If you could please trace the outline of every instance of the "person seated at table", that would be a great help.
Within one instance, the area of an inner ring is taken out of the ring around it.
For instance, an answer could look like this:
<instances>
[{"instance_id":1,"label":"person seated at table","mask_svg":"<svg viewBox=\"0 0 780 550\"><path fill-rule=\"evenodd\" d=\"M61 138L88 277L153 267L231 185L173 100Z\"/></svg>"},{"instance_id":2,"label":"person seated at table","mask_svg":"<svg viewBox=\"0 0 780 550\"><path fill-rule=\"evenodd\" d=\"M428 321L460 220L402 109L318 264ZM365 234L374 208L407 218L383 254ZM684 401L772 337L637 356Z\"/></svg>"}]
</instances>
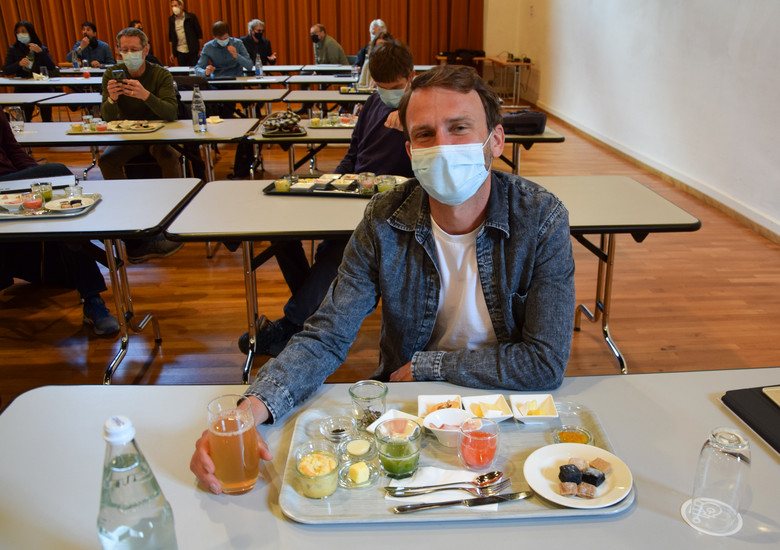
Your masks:
<instances>
[{"instance_id":1,"label":"person seated at table","mask_svg":"<svg viewBox=\"0 0 780 550\"><path fill-rule=\"evenodd\" d=\"M106 288L105 281L96 261L86 251L86 243L75 242L46 242L0 243L0 289L5 289L14 283L13 278L77 288L83 303L83 322L91 326L97 335L110 335L120 331L118 321L108 310L100 295ZM6 116L0 110L0 181L7 181L73 175L65 165L57 163L37 164L17 142Z\"/></svg>"},{"instance_id":2,"label":"person seated at table","mask_svg":"<svg viewBox=\"0 0 780 550\"><path fill-rule=\"evenodd\" d=\"M103 120L157 120L172 121L177 119L178 106L171 73L159 65L147 62L145 58L148 53L148 39L143 31L132 27L124 29L117 34L117 47L122 57L122 62L107 69L103 75L101 112ZM154 157L162 170L163 179L181 177L180 153L167 144L139 144L125 143L107 147L100 157L98 164L105 179L125 179L124 166L130 160L147 152ZM162 235L151 239L126 240L128 258L131 263L138 263L151 258L167 257L180 249L183 244L166 240ZM113 74L113 70L123 70L126 76L118 81Z\"/></svg>"},{"instance_id":3,"label":"person seated at table","mask_svg":"<svg viewBox=\"0 0 780 550\"><path fill-rule=\"evenodd\" d=\"M363 47L358 51L354 65L362 70L366 68L369 57L369 52L373 42L380 33L388 32L387 27L384 21L380 19L376 19L371 22L369 28L370 38L369 43Z\"/></svg>"},{"instance_id":4,"label":"person seated at table","mask_svg":"<svg viewBox=\"0 0 780 550\"><path fill-rule=\"evenodd\" d=\"M341 174L371 172L380 175L414 176L405 147L405 141L397 112L398 102L414 76L414 65L412 53L406 45L391 40L378 48L376 57L372 57L371 66L379 78L378 91L367 100L354 129L347 152L334 172ZM302 330L304 322L320 305L336 275L348 238L330 238L319 243L312 265L308 264L301 240L287 240L274 243L280 248L275 257L292 294L284 307L284 316L259 328L255 348L258 353L277 356L293 335ZM239 338L238 347L244 353L248 352L250 336L246 333Z\"/></svg>"},{"instance_id":5,"label":"person seated at table","mask_svg":"<svg viewBox=\"0 0 780 550\"><path fill-rule=\"evenodd\" d=\"M344 261L321 306L277 358L267 361L246 393L257 423L274 423L312 395L345 359L364 318L382 301L380 362L374 378L393 381L445 381L463 386L521 391L551 390L562 383L571 347L575 306L574 269L567 211L561 201L543 188L520 177L489 169L493 159L503 154L504 138L498 97L470 66L442 65L416 77L398 106L407 146L415 178L371 199L345 250ZM214 493L221 492L209 451L207 430L197 442L190 467L200 481ZM263 441L257 452L267 461L272 455Z\"/></svg>"},{"instance_id":6,"label":"person seated at table","mask_svg":"<svg viewBox=\"0 0 780 550\"><path fill-rule=\"evenodd\" d=\"M111 50L110 46L106 43L97 39L97 27L95 23L87 21L81 25L83 38L73 46L66 56L67 61L73 62L75 54L76 61L80 63L85 60L90 67L97 68L108 66L116 63Z\"/></svg>"},{"instance_id":7,"label":"person seated at table","mask_svg":"<svg viewBox=\"0 0 780 550\"><path fill-rule=\"evenodd\" d=\"M196 74L207 77L236 77L243 76L244 69L251 70L254 66L254 61L250 59L246 48L241 40L230 36L230 29L228 24L222 21L216 21L212 27L214 39L206 43L203 48L199 59L195 67Z\"/></svg>"},{"instance_id":8,"label":"person seated at table","mask_svg":"<svg viewBox=\"0 0 780 550\"><path fill-rule=\"evenodd\" d=\"M198 53L200 49L200 41L204 37L197 16L193 13L185 10L184 0L170 0L172 14L169 18L169 39L175 56L175 60L179 66L193 67L198 59ZM171 64L175 61L172 55Z\"/></svg>"},{"instance_id":9,"label":"person seated at table","mask_svg":"<svg viewBox=\"0 0 780 550\"><path fill-rule=\"evenodd\" d=\"M273 52L270 40L264 37L265 27L265 23L258 19L254 19L248 23L248 34L240 39L244 44L250 59L254 63L257 55L260 55L263 66L277 64L277 53Z\"/></svg>"},{"instance_id":10,"label":"person seated at table","mask_svg":"<svg viewBox=\"0 0 780 550\"><path fill-rule=\"evenodd\" d=\"M9 46L2 71L7 77L16 77L24 79L33 79L33 73L41 73L41 67L45 67L52 75L57 69L46 46L42 45L41 41L36 32L32 23L28 21L18 21L14 27L15 42ZM48 106L40 106L41 121L52 122L52 108ZM30 103L22 106L27 121L31 121L35 107L34 103ZM35 87L36 92L54 92L54 87ZM31 92L30 87L16 86L13 92Z\"/></svg>"},{"instance_id":11,"label":"person seated at table","mask_svg":"<svg viewBox=\"0 0 780 550\"><path fill-rule=\"evenodd\" d=\"M155 57L153 53L153 47L151 43L152 42L148 42L149 46L149 52L146 58L146 62L154 63L159 65L163 65L158 58ZM142 21L135 19L130 21L128 27L136 28L142 31L144 30Z\"/></svg>"},{"instance_id":12,"label":"person seated at table","mask_svg":"<svg viewBox=\"0 0 780 550\"><path fill-rule=\"evenodd\" d=\"M324 25L317 23L310 28L310 36L314 46L315 64L331 64L348 65L348 60L341 45L326 32Z\"/></svg>"},{"instance_id":13,"label":"person seated at table","mask_svg":"<svg viewBox=\"0 0 780 550\"><path fill-rule=\"evenodd\" d=\"M389 32L381 32L372 40L366 61L361 71L357 84L358 88L366 88L373 87L375 83L371 76L370 67L370 53L379 45L387 41L395 40Z\"/></svg>"}]
</instances>

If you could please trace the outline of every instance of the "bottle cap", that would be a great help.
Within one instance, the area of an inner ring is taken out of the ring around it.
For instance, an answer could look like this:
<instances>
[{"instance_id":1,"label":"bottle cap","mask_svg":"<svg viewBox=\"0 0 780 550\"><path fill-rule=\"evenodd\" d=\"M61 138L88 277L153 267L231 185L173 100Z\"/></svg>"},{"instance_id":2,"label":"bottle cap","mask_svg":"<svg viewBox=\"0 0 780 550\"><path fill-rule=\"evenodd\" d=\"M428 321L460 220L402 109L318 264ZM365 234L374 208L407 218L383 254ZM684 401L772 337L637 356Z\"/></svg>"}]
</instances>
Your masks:
<instances>
[{"instance_id":1,"label":"bottle cap","mask_svg":"<svg viewBox=\"0 0 780 550\"><path fill-rule=\"evenodd\" d=\"M112 416L104 423L104 439L109 443L119 445L130 442L134 437L135 431L131 421L126 416Z\"/></svg>"}]
</instances>

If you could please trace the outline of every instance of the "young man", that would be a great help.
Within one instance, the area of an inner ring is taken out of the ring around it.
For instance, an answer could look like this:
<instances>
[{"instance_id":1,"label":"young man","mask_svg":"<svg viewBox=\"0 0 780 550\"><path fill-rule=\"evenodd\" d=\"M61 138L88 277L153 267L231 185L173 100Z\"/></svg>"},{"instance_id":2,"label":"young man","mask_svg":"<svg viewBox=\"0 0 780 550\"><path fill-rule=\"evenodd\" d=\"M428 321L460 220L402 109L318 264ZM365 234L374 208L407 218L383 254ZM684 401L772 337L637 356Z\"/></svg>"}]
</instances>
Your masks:
<instances>
[{"instance_id":1,"label":"young man","mask_svg":"<svg viewBox=\"0 0 780 550\"><path fill-rule=\"evenodd\" d=\"M250 59L246 48L241 40L230 36L230 29L227 23L220 21L216 21L212 28L214 39L205 44L195 69L196 74L207 77L214 76L218 77L229 76L243 76L245 69L253 69L254 61Z\"/></svg>"},{"instance_id":2,"label":"young man","mask_svg":"<svg viewBox=\"0 0 780 550\"><path fill-rule=\"evenodd\" d=\"M172 121L177 119L178 107L171 73L162 66L145 61L149 50L147 37L141 30L131 27L118 32L117 47L122 57L122 62L106 70L103 77L101 114L104 120L157 120ZM98 160L104 179L125 179L124 166L131 159L146 152L150 153L161 167L164 178L181 177L180 153L164 143L151 145L126 143L107 147ZM128 258L131 263L139 263L149 259L167 257L180 249L182 244L166 240L162 235L149 239L126 241ZM114 69L124 71L124 77L118 80L113 73Z\"/></svg>"},{"instance_id":3,"label":"young man","mask_svg":"<svg viewBox=\"0 0 780 550\"><path fill-rule=\"evenodd\" d=\"M397 108L403 94L414 76L414 65L411 51L405 45L392 41L381 45L371 60L372 71L379 76L377 92L366 101L352 135L348 151L334 172L341 174L367 172L383 175L413 176L410 160L405 151L405 139L398 119ZM277 244L281 247L276 256L284 277L293 295L285 305L283 317L259 329L255 349L259 353L277 356L293 335L301 330L305 321L319 306L336 276L348 238L324 239L318 246L314 261L309 267L301 241L284 241ZM246 354L249 346L248 333L239 338L239 349Z\"/></svg>"},{"instance_id":4,"label":"young man","mask_svg":"<svg viewBox=\"0 0 780 550\"><path fill-rule=\"evenodd\" d=\"M470 67L443 64L415 78L398 109L407 139L407 149L416 178L372 199L361 222L349 242L337 277L322 305L279 356L265 364L246 393L257 423L273 422L307 399L344 360L363 320L382 298L382 324L379 367L374 376L384 380L443 380L470 387L499 388L523 391L551 389L561 385L570 351L575 303L574 272L567 211L559 200L539 186L520 177L489 170L490 163L503 152L504 140L498 98ZM192 458L191 469L202 483L216 494L221 491L209 453L208 435L205 431ZM257 452L267 461L272 455L262 441Z\"/></svg>"},{"instance_id":5,"label":"young man","mask_svg":"<svg viewBox=\"0 0 780 550\"><path fill-rule=\"evenodd\" d=\"M347 65L348 61L343 49L337 41L326 33L325 27L321 24L317 23L312 26L310 30L310 36L314 46L315 64L336 64Z\"/></svg>"},{"instance_id":6,"label":"young man","mask_svg":"<svg viewBox=\"0 0 780 550\"><path fill-rule=\"evenodd\" d=\"M265 23L257 18L248 23L248 34L241 38L250 59L254 63L257 55L261 55L261 60L264 66L269 65L274 65L277 60L277 55L273 50L269 39L265 38Z\"/></svg>"},{"instance_id":7,"label":"young man","mask_svg":"<svg viewBox=\"0 0 780 550\"><path fill-rule=\"evenodd\" d=\"M83 36L82 40L77 42L66 55L67 61L73 62L74 54L79 63L86 59L87 63L93 68L97 68L115 64L116 62L112 55L110 46L106 43L97 39L97 28L95 23L91 22L84 22L81 27Z\"/></svg>"},{"instance_id":8,"label":"young man","mask_svg":"<svg viewBox=\"0 0 780 550\"><path fill-rule=\"evenodd\" d=\"M170 0L172 14L169 18L169 38L176 61L179 66L194 66L197 61L200 48L200 41L203 37L202 31L196 15L184 9L184 0ZM173 56L170 63L173 64Z\"/></svg>"}]
</instances>

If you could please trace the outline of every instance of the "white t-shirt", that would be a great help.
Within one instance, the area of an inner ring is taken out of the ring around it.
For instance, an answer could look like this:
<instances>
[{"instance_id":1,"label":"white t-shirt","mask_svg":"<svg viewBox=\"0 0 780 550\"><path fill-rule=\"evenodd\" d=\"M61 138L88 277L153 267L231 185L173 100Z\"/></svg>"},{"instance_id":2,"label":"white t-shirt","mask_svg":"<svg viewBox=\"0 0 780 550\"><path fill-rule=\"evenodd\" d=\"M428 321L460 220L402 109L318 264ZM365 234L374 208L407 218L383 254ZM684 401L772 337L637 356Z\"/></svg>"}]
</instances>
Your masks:
<instances>
[{"instance_id":1,"label":"white t-shirt","mask_svg":"<svg viewBox=\"0 0 780 550\"><path fill-rule=\"evenodd\" d=\"M178 41L177 44L177 51L184 53L189 53L184 28L184 18L175 18L175 29Z\"/></svg>"},{"instance_id":2,"label":"white t-shirt","mask_svg":"<svg viewBox=\"0 0 780 550\"><path fill-rule=\"evenodd\" d=\"M476 239L482 226L465 235L450 235L442 230L431 217L441 283L437 316L432 335L426 350L451 351L459 349L477 349L495 344L497 340L489 315L479 277L476 255Z\"/></svg>"}]
</instances>

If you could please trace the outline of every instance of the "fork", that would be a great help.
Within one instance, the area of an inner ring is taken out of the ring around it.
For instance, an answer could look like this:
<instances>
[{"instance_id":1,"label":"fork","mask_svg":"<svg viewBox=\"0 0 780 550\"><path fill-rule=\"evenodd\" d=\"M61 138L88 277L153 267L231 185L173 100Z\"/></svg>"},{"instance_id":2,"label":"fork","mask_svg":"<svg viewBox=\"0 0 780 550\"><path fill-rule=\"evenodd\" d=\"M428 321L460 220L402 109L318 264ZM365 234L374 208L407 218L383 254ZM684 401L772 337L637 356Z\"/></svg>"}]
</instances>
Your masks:
<instances>
[{"instance_id":1,"label":"fork","mask_svg":"<svg viewBox=\"0 0 780 550\"><path fill-rule=\"evenodd\" d=\"M405 488L384 487L389 496L396 497L406 497L417 496L440 491L444 491L459 490L467 492L474 496L491 496L499 493L510 486L511 480L508 478L495 484L481 488L469 487L459 487L433 488L420 490L413 487Z\"/></svg>"}]
</instances>

